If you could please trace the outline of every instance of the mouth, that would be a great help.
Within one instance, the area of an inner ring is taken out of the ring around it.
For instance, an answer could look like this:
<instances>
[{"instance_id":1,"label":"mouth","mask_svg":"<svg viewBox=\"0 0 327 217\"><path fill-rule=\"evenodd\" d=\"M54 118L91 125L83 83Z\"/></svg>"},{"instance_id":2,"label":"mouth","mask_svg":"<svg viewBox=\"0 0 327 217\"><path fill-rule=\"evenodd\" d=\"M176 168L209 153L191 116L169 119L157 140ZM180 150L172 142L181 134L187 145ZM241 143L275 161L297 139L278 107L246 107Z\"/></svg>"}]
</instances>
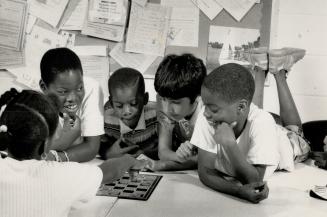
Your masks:
<instances>
[{"instance_id":1,"label":"mouth","mask_svg":"<svg viewBox=\"0 0 327 217\"><path fill-rule=\"evenodd\" d=\"M210 125L213 127L215 127L221 123L222 122L217 121L207 120L207 121L209 124Z\"/></svg>"},{"instance_id":2,"label":"mouth","mask_svg":"<svg viewBox=\"0 0 327 217\"><path fill-rule=\"evenodd\" d=\"M64 110L68 112L69 113L73 113L77 111L79 107L77 104L69 104L71 105L66 105L64 106Z\"/></svg>"}]
</instances>

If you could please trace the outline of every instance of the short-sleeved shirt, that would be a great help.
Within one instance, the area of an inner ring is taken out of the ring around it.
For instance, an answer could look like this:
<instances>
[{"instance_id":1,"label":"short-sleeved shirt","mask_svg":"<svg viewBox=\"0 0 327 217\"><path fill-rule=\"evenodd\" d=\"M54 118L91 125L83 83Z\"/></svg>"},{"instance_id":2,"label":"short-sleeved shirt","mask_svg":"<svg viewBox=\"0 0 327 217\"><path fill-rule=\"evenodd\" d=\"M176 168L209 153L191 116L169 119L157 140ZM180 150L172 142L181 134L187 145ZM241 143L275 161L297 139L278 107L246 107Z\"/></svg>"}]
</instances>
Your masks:
<instances>
[{"instance_id":1,"label":"short-sleeved shirt","mask_svg":"<svg viewBox=\"0 0 327 217\"><path fill-rule=\"evenodd\" d=\"M117 140L122 137L127 140L133 144L138 145L141 150L143 150L144 154L153 159L158 159L158 136L157 132L158 124L155 106L146 105L144 107L136 127L134 130L130 128L122 122L115 112L113 108L109 106L110 107L105 108L104 126L105 130L105 134L102 138L100 152L104 152ZM102 156L104 156L104 153L100 154Z\"/></svg>"},{"instance_id":2,"label":"short-sleeved shirt","mask_svg":"<svg viewBox=\"0 0 327 217\"><path fill-rule=\"evenodd\" d=\"M63 217L67 216L73 203L78 202L86 202L90 200L95 196L103 178L103 174L101 170L98 166L94 166L72 162L64 162L29 160L19 161L9 157L2 159L0 158L0 191L0 216L13 217L45 217Z\"/></svg>"},{"instance_id":3,"label":"short-sleeved shirt","mask_svg":"<svg viewBox=\"0 0 327 217\"><path fill-rule=\"evenodd\" d=\"M246 158L247 162L253 165L266 165L266 172L264 178L268 177L279 167L283 157L284 162L293 162L293 152L288 138L285 132L284 132L278 127L273 118L269 113L259 108L255 105L251 104L246 125L240 136L237 139L237 145L242 154L243 153ZM218 170L230 176L235 177L235 175L232 170L229 158L222 145L216 143L214 139L215 130L207 121L203 114L204 110L202 110L199 115L191 141L191 143L204 150L210 152L217 154L215 167ZM284 146L283 154L281 151L280 146Z\"/></svg>"},{"instance_id":4,"label":"short-sleeved shirt","mask_svg":"<svg viewBox=\"0 0 327 217\"><path fill-rule=\"evenodd\" d=\"M198 115L203 107L203 103L201 97L197 97L196 101L193 103L197 103L196 109L195 110L191 116L191 117L187 119L183 118L182 120L176 121L169 118L162 110L161 102L159 96L158 98L158 120L160 123L162 127L173 128L172 148L175 152L176 151L180 145L182 143L186 141L190 141L193 133L194 128Z\"/></svg>"}]
</instances>

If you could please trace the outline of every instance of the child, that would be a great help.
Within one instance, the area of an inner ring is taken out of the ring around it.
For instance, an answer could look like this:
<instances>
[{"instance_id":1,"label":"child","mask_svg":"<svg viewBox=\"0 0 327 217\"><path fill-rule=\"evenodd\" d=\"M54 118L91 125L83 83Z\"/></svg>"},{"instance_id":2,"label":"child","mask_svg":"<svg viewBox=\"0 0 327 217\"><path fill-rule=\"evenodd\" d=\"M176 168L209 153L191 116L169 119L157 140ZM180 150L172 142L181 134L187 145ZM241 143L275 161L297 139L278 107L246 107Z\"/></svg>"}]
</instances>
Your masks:
<instances>
[{"instance_id":1,"label":"child","mask_svg":"<svg viewBox=\"0 0 327 217\"><path fill-rule=\"evenodd\" d=\"M81 62L77 55L72 51L67 48L55 48L46 52L42 58L40 66L41 72L40 88L45 94L52 93L57 95L60 101L61 110L60 121L60 136L53 143L51 155L48 155L49 159L54 159L58 161L73 161L82 162L92 160L98 152L100 143L100 136L104 134L103 117L103 94L98 83L90 78L84 77Z\"/></svg>"},{"instance_id":2,"label":"child","mask_svg":"<svg viewBox=\"0 0 327 217\"><path fill-rule=\"evenodd\" d=\"M0 144L7 146L8 157L4 158L0 158L0 179L1 203L0 216L14 217L15 216L27 216L40 217L49 216L58 217L67 216L73 203L78 201L83 202L88 201L94 197L101 183L110 183L121 177L125 172L132 168L139 169L143 167L144 163L136 160L130 156L126 156L106 161L98 166L94 166L72 162L57 162L40 160L48 154L51 146L52 138L55 133L58 122L58 112L46 96L38 92L30 90L25 90L19 93L14 89L3 94L0 98L0 108L6 106L0 118Z\"/></svg>"},{"instance_id":3,"label":"child","mask_svg":"<svg viewBox=\"0 0 327 217\"><path fill-rule=\"evenodd\" d=\"M175 170L192 169L196 167L197 161L197 157L194 149L189 141L192 135L195 122L203 104L200 96L201 85L206 74L206 69L201 59L199 59L190 54L184 54L182 55L168 55L160 64L155 75L154 85L158 95L158 119L160 123L159 128L159 155L160 161L155 162L153 166L153 170ZM192 153L187 156L188 152Z\"/></svg>"},{"instance_id":4,"label":"child","mask_svg":"<svg viewBox=\"0 0 327 217\"><path fill-rule=\"evenodd\" d=\"M109 105L105 110L105 134L102 139L99 153L102 158L105 159L121 156L127 153L131 154L136 157L143 153L148 157L152 159L158 159L158 142L157 127L156 108L148 105L148 94L145 90L144 78L140 72L131 68L122 68L115 71L110 77L108 82L109 92Z\"/></svg>"},{"instance_id":5,"label":"child","mask_svg":"<svg viewBox=\"0 0 327 217\"><path fill-rule=\"evenodd\" d=\"M198 171L201 181L208 186L218 191L229 194L257 203L268 196L268 187L263 181L277 169L293 170L293 159L299 161L304 159L309 151L309 147L303 138L301 132L301 121L286 82L286 73L285 69L289 70L294 63L300 59L295 53L280 54L280 50L272 50L269 54L269 71L274 74L277 85L280 104L280 116L283 124L286 128L277 127L272 116L255 105L250 101L259 99L262 93L258 90L262 89L267 68L267 52L251 53L254 59L256 87L255 82L250 72L245 68L237 64L228 64L220 66L206 77L202 87L201 94L205 107L204 112L199 115L193 135L191 143L199 147ZM302 51L301 59L305 55Z\"/></svg>"}]
</instances>

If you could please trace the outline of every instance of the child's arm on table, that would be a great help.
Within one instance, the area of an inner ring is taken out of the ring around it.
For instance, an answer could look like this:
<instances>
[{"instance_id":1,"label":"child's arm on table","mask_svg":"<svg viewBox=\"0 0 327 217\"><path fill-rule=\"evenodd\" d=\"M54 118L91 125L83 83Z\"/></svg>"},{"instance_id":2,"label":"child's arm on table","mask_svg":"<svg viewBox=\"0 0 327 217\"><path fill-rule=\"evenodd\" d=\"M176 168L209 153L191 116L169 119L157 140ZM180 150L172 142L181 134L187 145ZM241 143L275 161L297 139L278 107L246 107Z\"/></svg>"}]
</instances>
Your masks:
<instances>
[{"instance_id":1,"label":"child's arm on table","mask_svg":"<svg viewBox=\"0 0 327 217\"><path fill-rule=\"evenodd\" d=\"M214 138L217 144L221 144L226 152L230 160L231 165L234 170L236 177L241 183L246 184L262 181L265 172L266 166L262 165L253 165L247 162L246 158L241 152L238 147L236 143L236 139L234 134L233 127L237 123L228 124L224 122L216 126Z\"/></svg>"},{"instance_id":2,"label":"child's arm on table","mask_svg":"<svg viewBox=\"0 0 327 217\"><path fill-rule=\"evenodd\" d=\"M257 203L264 199L268 197L269 190L267 184L261 181L243 185L237 185L236 183L225 180L220 174L214 167L216 156L216 154L205 151L199 148L198 159L198 171L200 180L206 185L211 188L217 191L235 196L249 201L253 203ZM263 186L263 188L260 192L258 189Z\"/></svg>"},{"instance_id":3,"label":"child's arm on table","mask_svg":"<svg viewBox=\"0 0 327 217\"><path fill-rule=\"evenodd\" d=\"M100 165L99 166L103 173L103 178L102 183L110 183L118 179L123 176L125 172L129 171L130 169L139 170L143 169L145 167L146 163L145 161L141 160L137 160L129 155L125 155L119 158L113 158L105 161Z\"/></svg>"},{"instance_id":4,"label":"child's arm on table","mask_svg":"<svg viewBox=\"0 0 327 217\"><path fill-rule=\"evenodd\" d=\"M159 159L166 161L173 161L180 162L180 160L177 155L172 149L172 144L173 130L173 126L167 126L164 124L160 122L159 126L158 127L159 140L158 141L158 153Z\"/></svg>"}]
</instances>

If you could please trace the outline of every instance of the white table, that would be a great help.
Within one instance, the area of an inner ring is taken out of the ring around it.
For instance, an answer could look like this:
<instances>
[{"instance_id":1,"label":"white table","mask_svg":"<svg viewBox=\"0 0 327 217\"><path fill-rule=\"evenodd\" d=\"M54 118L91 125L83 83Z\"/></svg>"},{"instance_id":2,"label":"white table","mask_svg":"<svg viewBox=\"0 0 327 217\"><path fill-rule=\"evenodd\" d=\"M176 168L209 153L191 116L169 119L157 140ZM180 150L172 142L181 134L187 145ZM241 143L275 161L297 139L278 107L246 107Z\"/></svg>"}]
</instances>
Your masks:
<instances>
[{"instance_id":1,"label":"white table","mask_svg":"<svg viewBox=\"0 0 327 217\"><path fill-rule=\"evenodd\" d=\"M298 164L295 171L291 173L285 172L278 172L273 175L267 183L270 189L269 198L257 204L252 204L234 197L214 191L203 185L198 178L196 171L187 171L186 174L174 173L167 174L163 173L163 177L154 191L148 201L143 201L120 199L113 205L107 217L132 217L136 216L145 217L167 217L174 216L201 217L224 216L242 217L251 216L270 216L279 217L294 216L327 217L327 202L309 197L309 190L316 185L327 185L327 171L326 171L302 164Z\"/></svg>"}]
</instances>

